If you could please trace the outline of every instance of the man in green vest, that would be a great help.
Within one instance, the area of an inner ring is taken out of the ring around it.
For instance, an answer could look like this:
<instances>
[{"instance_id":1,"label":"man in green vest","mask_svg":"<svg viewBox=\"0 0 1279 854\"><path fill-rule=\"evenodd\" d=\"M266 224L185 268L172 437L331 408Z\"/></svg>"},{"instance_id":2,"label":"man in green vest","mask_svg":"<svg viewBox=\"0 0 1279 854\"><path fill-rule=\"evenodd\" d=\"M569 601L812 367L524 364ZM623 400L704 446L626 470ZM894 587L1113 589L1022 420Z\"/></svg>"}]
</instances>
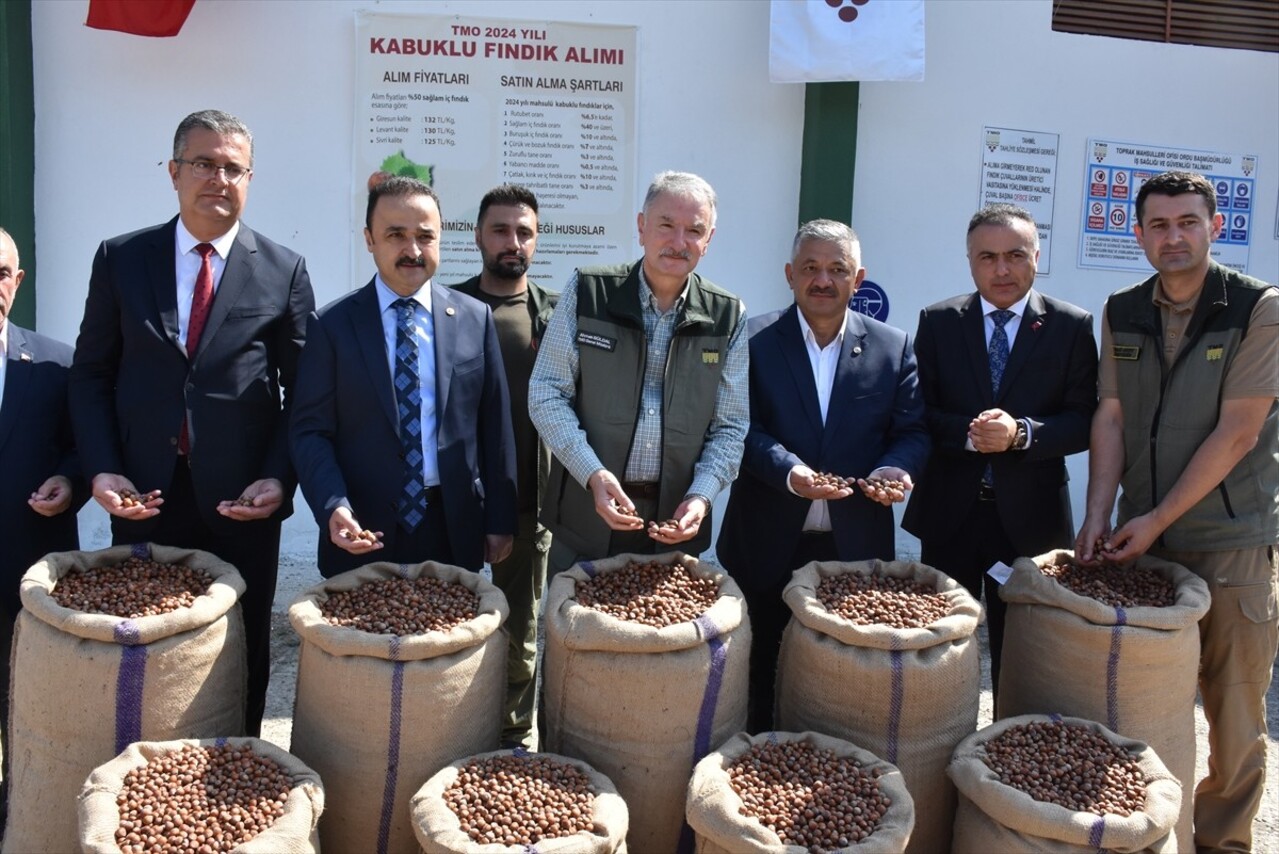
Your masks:
<instances>
[{"instance_id":1,"label":"man in green vest","mask_svg":"<svg viewBox=\"0 0 1279 854\"><path fill-rule=\"evenodd\" d=\"M554 535L549 560L550 572L560 572L579 561L624 553L650 553L677 548L696 555L710 545L710 503L736 476L749 423L745 313L741 300L693 272L715 233L716 195L706 180L688 173L662 172L650 186L636 224L644 258L629 265L579 268L567 285L542 343L529 385L529 410L533 422L555 457L540 516Z\"/></svg>"},{"instance_id":2,"label":"man in green vest","mask_svg":"<svg viewBox=\"0 0 1279 854\"><path fill-rule=\"evenodd\" d=\"M1201 621L1200 695L1209 727L1209 773L1194 792L1194 848L1200 851L1252 851L1252 826L1264 789L1267 732L1265 698L1279 641L1279 610L1276 605L1276 547L1279 531L1279 290L1210 261L1210 249L1223 227L1212 184L1200 175L1171 171L1148 180L1137 193L1135 234L1157 275L1110 296L1103 314L1098 408L1092 424L1087 514L1074 548L1083 561L1127 562L1146 552L1185 566L1208 582L1213 604ZM1118 530L1111 530L1110 517L1119 485Z\"/></svg>"}]
</instances>

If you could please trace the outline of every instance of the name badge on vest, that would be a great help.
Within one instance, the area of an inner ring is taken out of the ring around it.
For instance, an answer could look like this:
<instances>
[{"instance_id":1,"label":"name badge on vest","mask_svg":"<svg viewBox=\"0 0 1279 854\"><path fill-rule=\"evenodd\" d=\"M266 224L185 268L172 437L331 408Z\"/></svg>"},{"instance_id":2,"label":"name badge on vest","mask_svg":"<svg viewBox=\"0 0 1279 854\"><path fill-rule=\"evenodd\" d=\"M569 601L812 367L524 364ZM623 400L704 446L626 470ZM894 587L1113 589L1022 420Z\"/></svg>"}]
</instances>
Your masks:
<instances>
[{"instance_id":1,"label":"name badge on vest","mask_svg":"<svg viewBox=\"0 0 1279 854\"><path fill-rule=\"evenodd\" d=\"M1224 346L1220 345L1215 345L1213 346L1207 346L1205 355L1207 361L1217 361L1223 358Z\"/></svg>"},{"instance_id":2,"label":"name badge on vest","mask_svg":"<svg viewBox=\"0 0 1279 854\"><path fill-rule=\"evenodd\" d=\"M1112 344L1112 357L1117 360L1133 361L1138 360L1140 352L1140 347L1131 345L1122 345Z\"/></svg>"},{"instance_id":3,"label":"name badge on vest","mask_svg":"<svg viewBox=\"0 0 1279 854\"><path fill-rule=\"evenodd\" d=\"M708 365L715 365L719 364L720 358L720 352L716 349L703 349L702 354L702 363Z\"/></svg>"},{"instance_id":4,"label":"name badge on vest","mask_svg":"<svg viewBox=\"0 0 1279 854\"><path fill-rule=\"evenodd\" d=\"M583 345L603 350L609 352L614 352L617 345L617 339L585 331L579 330L576 341L579 346Z\"/></svg>"}]
</instances>

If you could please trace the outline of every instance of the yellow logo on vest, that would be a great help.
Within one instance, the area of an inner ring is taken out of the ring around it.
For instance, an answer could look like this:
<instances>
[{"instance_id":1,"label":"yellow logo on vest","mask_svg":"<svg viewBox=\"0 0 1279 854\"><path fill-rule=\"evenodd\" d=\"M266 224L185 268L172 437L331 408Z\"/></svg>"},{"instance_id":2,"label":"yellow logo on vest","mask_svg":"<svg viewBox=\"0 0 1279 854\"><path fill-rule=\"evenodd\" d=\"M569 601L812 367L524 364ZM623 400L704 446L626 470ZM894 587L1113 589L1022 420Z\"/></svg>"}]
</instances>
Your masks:
<instances>
[{"instance_id":1,"label":"yellow logo on vest","mask_svg":"<svg viewBox=\"0 0 1279 854\"><path fill-rule=\"evenodd\" d=\"M1140 346L1122 345L1114 344L1112 347L1112 357L1117 360L1124 360L1133 361L1138 360L1140 352Z\"/></svg>"},{"instance_id":2,"label":"yellow logo on vest","mask_svg":"<svg viewBox=\"0 0 1279 854\"><path fill-rule=\"evenodd\" d=\"M1220 345L1206 347L1206 361L1217 361L1221 359L1224 351L1224 347Z\"/></svg>"},{"instance_id":3,"label":"yellow logo on vest","mask_svg":"<svg viewBox=\"0 0 1279 854\"><path fill-rule=\"evenodd\" d=\"M718 350L702 350L702 362L707 365L715 365L719 364L720 358L720 354Z\"/></svg>"}]
</instances>

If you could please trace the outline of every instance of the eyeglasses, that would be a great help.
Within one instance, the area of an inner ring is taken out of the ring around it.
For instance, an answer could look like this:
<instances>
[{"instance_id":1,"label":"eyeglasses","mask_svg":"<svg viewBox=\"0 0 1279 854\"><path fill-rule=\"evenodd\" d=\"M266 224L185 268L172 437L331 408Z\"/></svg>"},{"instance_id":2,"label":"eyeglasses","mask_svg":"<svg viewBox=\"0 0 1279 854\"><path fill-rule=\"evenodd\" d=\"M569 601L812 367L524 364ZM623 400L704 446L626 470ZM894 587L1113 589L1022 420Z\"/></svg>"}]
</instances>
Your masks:
<instances>
[{"instance_id":1,"label":"eyeglasses","mask_svg":"<svg viewBox=\"0 0 1279 854\"><path fill-rule=\"evenodd\" d=\"M188 164L191 168L191 172L198 180L207 180L213 178L218 172L222 172L229 183L235 185L253 170L234 164L220 166L208 160L188 160L175 158L174 162L181 164Z\"/></svg>"}]
</instances>

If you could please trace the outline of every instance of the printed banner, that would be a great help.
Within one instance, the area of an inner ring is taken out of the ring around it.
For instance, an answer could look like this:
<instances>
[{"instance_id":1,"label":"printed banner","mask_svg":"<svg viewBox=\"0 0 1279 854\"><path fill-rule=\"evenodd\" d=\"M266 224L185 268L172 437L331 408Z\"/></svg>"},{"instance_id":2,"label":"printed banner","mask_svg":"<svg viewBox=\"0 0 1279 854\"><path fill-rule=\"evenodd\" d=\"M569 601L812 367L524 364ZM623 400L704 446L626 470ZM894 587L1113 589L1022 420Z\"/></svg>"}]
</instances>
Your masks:
<instances>
[{"instance_id":1,"label":"printed banner","mask_svg":"<svg viewBox=\"0 0 1279 854\"><path fill-rule=\"evenodd\" d=\"M1088 140L1078 267L1150 272L1151 267L1135 238L1136 194L1146 180L1168 170L1196 172L1211 180L1216 190L1216 204L1226 223L1210 252L1214 261L1241 272L1247 272L1252 232L1252 221L1258 159L1256 155L1171 148L1164 146L1092 138Z\"/></svg>"},{"instance_id":2,"label":"printed banner","mask_svg":"<svg viewBox=\"0 0 1279 854\"><path fill-rule=\"evenodd\" d=\"M997 203L1014 204L1030 212L1035 219L1040 241L1040 254L1037 270L1039 276L1049 276L1052 250L1052 235L1058 143L1058 134L986 126L983 131L982 164L979 207Z\"/></svg>"},{"instance_id":3,"label":"printed banner","mask_svg":"<svg viewBox=\"0 0 1279 854\"><path fill-rule=\"evenodd\" d=\"M924 0L771 0L770 19L770 81L787 82L924 80Z\"/></svg>"},{"instance_id":4,"label":"printed banner","mask_svg":"<svg viewBox=\"0 0 1279 854\"><path fill-rule=\"evenodd\" d=\"M481 261L473 236L481 195L500 183L517 183L533 191L539 202L539 237L530 277L558 290L578 265L629 261L635 225L636 28L456 16L402 15L361 12L357 15L357 55L352 193L353 237L352 289L365 283L375 271L363 239L368 177L378 171L417 177L432 185L442 200L443 228L439 282L452 285L479 273Z\"/></svg>"}]
</instances>

